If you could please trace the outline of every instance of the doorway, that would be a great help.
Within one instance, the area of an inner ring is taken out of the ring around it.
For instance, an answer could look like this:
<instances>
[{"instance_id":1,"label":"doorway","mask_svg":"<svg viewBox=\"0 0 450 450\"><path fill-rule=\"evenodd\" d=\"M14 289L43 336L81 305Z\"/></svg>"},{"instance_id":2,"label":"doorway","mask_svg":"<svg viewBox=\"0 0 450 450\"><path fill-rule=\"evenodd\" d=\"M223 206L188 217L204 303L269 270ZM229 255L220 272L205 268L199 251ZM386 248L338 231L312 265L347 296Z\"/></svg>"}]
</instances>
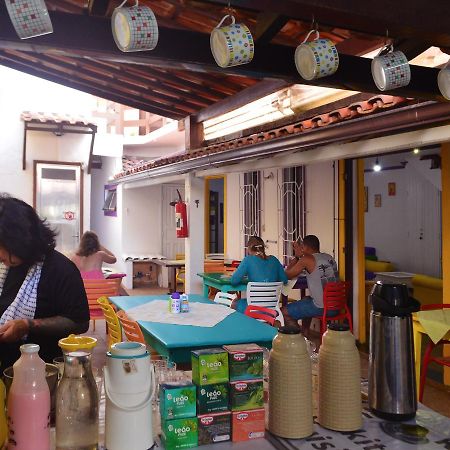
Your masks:
<instances>
[{"instance_id":1,"label":"doorway","mask_svg":"<svg viewBox=\"0 0 450 450\"><path fill-rule=\"evenodd\" d=\"M225 235L226 223L226 176L215 176L206 178L205 183L205 195L206 199L205 220L205 253L225 253L226 249Z\"/></svg>"},{"instance_id":2,"label":"doorway","mask_svg":"<svg viewBox=\"0 0 450 450\"><path fill-rule=\"evenodd\" d=\"M65 254L69 254L74 251L78 246L83 223L82 208L82 171L80 163L58 163L34 161L34 206L39 215L46 220L57 233L56 240L56 249Z\"/></svg>"}]
</instances>

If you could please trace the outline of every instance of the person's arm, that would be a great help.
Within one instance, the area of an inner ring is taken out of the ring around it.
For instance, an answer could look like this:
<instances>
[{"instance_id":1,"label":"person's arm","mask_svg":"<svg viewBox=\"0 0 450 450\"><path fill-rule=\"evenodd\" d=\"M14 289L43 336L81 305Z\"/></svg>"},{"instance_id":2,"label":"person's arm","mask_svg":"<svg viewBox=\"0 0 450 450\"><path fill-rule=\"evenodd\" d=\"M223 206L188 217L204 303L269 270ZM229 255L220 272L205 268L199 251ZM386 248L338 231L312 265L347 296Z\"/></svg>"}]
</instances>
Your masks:
<instances>
[{"instance_id":1,"label":"person's arm","mask_svg":"<svg viewBox=\"0 0 450 450\"><path fill-rule=\"evenodd\" d=\"M295 256L289 261L289 263L286 268L286 270L290 270L291 268L295 266L295 265L299 260L299 258Z\"/></svg>"},{"instance_id":2,"label":"person's arm","mask_svg":"<svg viewBox=\"0 0 450 450\"><path fill-rule=\"evenodd\" d=\"M297 261L293 264L288 266L285 271L287 278L290 279L297 278L303 270L307 268L308 264L308 261L306 257L302 257Z\"/></svg>"},{"instance_id":3,"label":"person's arm","mask_svg":"<svg viewBox=\"0 0 450 450\"><path fill-rule=\"evenodd\" d=\"M38 336L67 336L72 333L75 334L80 334L86 332L89 327L89 321L77 323L67 317L57 316L41 319L17 319L6 322L0 329L0 342L17 342L25 336L31 334Z\"/></svg>"},{"instance_id":4,"label":"person's arm","mask_svg":"<svg viewBox=\"0 0 450 450\"><path fill-rule=\"evenodd\" d=\"M238 285L247 274L248 266L248 259L246 256L239 265L238 267L232 275L230 282L233 285Z\"/></svg>"},{"instance_id":5,"label":"person's arm","mask_svg":"<svg viewBox=\"0 0 450 450\"><path fill-rule=\"evenodd\" d=\"M108 264L112 264L116 263L117 260L114 254L108 250L102 247L99 253L100 253L102 258L102 262L104 262Z\"/></svg>"}]
</instances>

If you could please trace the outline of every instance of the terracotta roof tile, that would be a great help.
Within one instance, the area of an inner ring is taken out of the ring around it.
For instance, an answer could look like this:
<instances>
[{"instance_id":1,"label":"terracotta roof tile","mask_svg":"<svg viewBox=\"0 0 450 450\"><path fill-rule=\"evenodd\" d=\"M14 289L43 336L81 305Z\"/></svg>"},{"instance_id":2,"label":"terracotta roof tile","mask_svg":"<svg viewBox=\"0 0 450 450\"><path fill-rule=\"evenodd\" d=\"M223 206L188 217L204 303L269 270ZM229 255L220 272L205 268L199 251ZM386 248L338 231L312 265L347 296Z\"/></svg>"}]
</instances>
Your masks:
<instances>
[{"instance_id":1,"label":"terracotta roof tile","mask_svg":"<svg viewBox=\"0 0 450 450\"><path fill-rule=\"evenodd\" d=\"M315 116L304 120L267 131L258 133L248 136L230 140L219 144L215 143L209 146L197 149L188 153L181 154L168 158L161 158L146 165L145 169L138 167L137 170L150 170L156 167L160 167L168 164L190 159L194 159L201 156L226 151L237 147L250 145L261 142L275 139L292 134L296 134L310 132L317 128L321 128L344 121L352 120L354 118L375 113L385 109L390 109L409 102L413 99L380 94L370 98L369 100L352 103L346 107L331 111L327 113ZM126 170L114 176L117 179L129 174L129 170Z\"/></svg>"},{"instance_id":2,"label":"terracotta roof tile","mask_svg":"<svg viewBox=\"0 0 450 450\"><path fill-rule=\"evenodd\" d=\"M82 116L76 116L68 114L58 113L33 112L27 111L23 111L21 114L21 119L26 122L35 122L60 124L66 124L84 126L95 125L92 119Z\"/></svg>"}]
</instances>

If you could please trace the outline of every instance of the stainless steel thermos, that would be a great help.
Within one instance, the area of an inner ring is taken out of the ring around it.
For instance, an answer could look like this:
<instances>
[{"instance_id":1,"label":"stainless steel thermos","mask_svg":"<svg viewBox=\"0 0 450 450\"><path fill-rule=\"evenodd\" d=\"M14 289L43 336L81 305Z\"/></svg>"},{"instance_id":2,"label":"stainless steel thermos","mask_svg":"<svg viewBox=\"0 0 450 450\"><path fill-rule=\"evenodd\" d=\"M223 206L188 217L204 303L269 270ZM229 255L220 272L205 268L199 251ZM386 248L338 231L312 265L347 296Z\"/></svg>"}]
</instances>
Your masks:
<instances>
[{"instance_id":1,"label":"stainless steel thermos","mask_svg":"<svg viewBox=\"0 0 450 450\"><path fill-rule=\"evenodd\" d=\"M412 324L412 312L419 310L420 302L408 296L408 287L404 284L389 284L378 281L374 286L369 297L372 307L370 318L369 382L369 405L374 414L387 420L395 420L402 421L415 417L417 405Z\"/></svg>"}]
</instances>

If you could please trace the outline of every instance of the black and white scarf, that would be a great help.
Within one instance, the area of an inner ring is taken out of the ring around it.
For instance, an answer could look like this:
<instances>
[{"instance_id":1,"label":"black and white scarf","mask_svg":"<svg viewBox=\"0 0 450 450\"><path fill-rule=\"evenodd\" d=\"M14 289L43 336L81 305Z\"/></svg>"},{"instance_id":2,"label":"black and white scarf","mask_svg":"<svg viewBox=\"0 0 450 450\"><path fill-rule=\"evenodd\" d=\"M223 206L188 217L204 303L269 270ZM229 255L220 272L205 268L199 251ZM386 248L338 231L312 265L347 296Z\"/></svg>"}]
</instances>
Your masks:
<instances>
[{"instance_id":1,"label":"black and white scarf","mask_svg":"<svg viewBox=\"0 0 450 450\"><path fill-rule=\"evenodd\" d=\"M4 312L0 319L0 326L11 320L18 319L33 319L35 315L36 307L38 285L40 280L43 262L39 262L30 267L24 280L14 300ZM0 262L0 296L8 273L9 268Z\"/></svg>"}]
</instances>

